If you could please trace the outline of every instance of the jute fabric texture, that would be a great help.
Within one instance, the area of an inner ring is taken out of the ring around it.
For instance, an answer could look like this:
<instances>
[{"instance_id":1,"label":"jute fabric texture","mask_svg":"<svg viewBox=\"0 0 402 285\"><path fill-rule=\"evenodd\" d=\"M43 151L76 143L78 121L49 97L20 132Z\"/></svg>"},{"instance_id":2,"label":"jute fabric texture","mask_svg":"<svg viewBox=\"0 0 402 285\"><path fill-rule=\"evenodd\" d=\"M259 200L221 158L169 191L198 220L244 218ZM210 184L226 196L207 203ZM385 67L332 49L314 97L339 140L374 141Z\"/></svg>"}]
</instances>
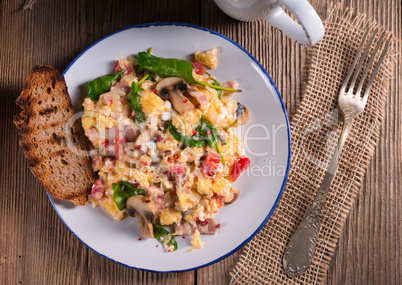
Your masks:
<instances>
[{"instance_id":1,"label":"jute fabric texture","mask_svg":"<svg viewBox=\"0 0 402 285\"><path fill-rule=\"evenodd\" d=\"M341 131L343 119L338 107L338 96L340 88L352 63L365 32L369 27L373 32L377 27L379 31L369 51L370 58L384 29L364 15L338 7L331 7L328 17L324 23L326 31L324 39L309 50L309 64L307 81L301 104L296 114L291 121L292 145L292 160L287 185L275 211L263 229L244 248L237 263L231 272L231 284L325 284L328 267L347 216L355 199L359 192L363 177L380 135L380 129L395 60L393 46L389 49L372 85L367 104L363 112L355 119L342 153L337 171L331 186L319 235L315 255L311 265L304 274L296 278L290 278L285 275L282 263L283 256L290 239L316 195L330 162ZM366 84L384 47L383 43L376 57L366 80ZM392 37L391 32L386 32L386 39Z\"/></svg>"}]
</instances>

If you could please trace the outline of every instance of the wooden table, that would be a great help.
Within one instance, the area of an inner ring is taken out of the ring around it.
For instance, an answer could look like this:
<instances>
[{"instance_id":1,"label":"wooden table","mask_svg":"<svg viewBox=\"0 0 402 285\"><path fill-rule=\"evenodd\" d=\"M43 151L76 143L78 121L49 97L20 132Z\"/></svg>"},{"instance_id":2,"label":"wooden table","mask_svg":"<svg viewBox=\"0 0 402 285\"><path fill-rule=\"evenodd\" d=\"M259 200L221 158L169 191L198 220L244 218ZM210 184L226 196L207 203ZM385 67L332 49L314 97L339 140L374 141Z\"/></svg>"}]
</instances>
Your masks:
<instances>
[{"instance_id":1,"label":"wooden table","mask_svg":"<svg viewBox=\"0 0 402 285\"><path fill-rule=\"evenodd\" d=\"M293 42L273 28L262 22L250 23L237 22L223 14L211 0L188 1L184 0L156 1L69 0L65 1L37 0L30 11L22 9L25 0L2 0L0 4L0 59L1 129L0 148L1 152L0 235L0 284L229 284L229 272L238 259L238 252L213 265L199 270L181 273L161 274L143 272L125 267L98 255L90 250L72 235L54 211L42 187L31 173L18 143L17 132L12 123L12 117L19 112L15 101L31 68L38 64L48 64L62 70L83 50L101 37L125 27L146 22L167 21L191 23L222 33L237 42L253 54L263 65L276 83L283 98L290 118L294 115L301 100L306 64L307 49ZM401 54L399 60L395 69L380 140L366 174L361 193L353 207L333 258L328 278L328 284L402 284L402 265L401 261L402 229L400 225L402 216L401 173L402 144L401 129ZM367 14L393 32L396 37L401 38L401 2L396 0L348 0L344 4ZM322 19L326 18L330 0L310 0ZM396 46L401 53L401 41Z\"/></svg>"}]
</instances>

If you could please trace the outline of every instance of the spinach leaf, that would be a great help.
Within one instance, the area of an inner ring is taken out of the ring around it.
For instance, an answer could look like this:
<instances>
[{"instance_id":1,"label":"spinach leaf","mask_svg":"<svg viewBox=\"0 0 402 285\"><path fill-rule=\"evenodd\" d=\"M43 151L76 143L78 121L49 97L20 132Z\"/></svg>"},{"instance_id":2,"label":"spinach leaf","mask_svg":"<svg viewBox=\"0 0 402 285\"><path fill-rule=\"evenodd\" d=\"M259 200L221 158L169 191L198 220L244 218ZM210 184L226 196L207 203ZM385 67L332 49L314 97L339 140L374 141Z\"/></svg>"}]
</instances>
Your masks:
<instances>
[{"instance_id":1,"label":"spinach leaf","mask_svg":"<svg viewBox=\"0 0 402 285\"><path fill-rule=\"evenodd\" d=\"M138 65L137 68L137 74L139 74L143 72L144 70L144 68L143 67ZM152 54L153 50L153 49L151 46L148 50L148 54Z\"/></svg>"},{"instance_id":2,"label":"spinach leaf","mask_svg":"<svg viewBox=\"0 0 402 285\"><path fill-rule=\"evenodd\" d=\"M214 146L214 143L211 136L208 135L208 128L203 128L202 124L200 124L200 125L195 128L197 129L195 129L200 136L201 137L207 142L210 147Z\"/></svg>"},{"instance_id":3,"label":"spinach leaf","mask_svg":"<svg viewBox=\"0 0 402 285\"><path fill-rule=\"evenodd\" d=\"M125 73L126 69L124 69L120 71L119 72L106 75L96 78L94 80L86 82L84 86L87 90L88 93L87 97L94 101L98 100L100 96L101 95L106 92L110 90L113 81L115 81L121 76Z\"/></svg>"},{"instance_id":4,"label":"spinach leaf","mask_svg":"<svg viewBox=\"0 0 402 285\"><path fill-rule=\"evenodd\" d=\"M214 81L214 85L219 86L221 86L219 82L213 77L211 75L210 73L206 72L207 75L211 77L212 77L213 83ZM222 90L218 89L216 89L218 97L221 102L222 98L222 92L223 94Z\"/></svg>"},{"instance_id":5,"label":"spinach leaf","mask_svg":"<svg viewBox=\"0 0 402 285\"><path fill-rule=\"evenodd\" d=\"M139 101L140 100L140 96L137 92L145 90L139 87L142 83L143 82L148 78L149 74L146 74L138 83L132 82L132 87L130 93L130 97L129 104L136 114L135 118L136 122L141 123L146 121L146 117L142 110L141 109Z\"/></svg>"},{"instance_id":6,"label":"spinach leaf","mask_svg":"<svg viewBox=\"0 0 402 285\"><path fill-rule=\"evenodd\" d=\"M164 245L166 244L167 246L173 245L174 246L174 250L172 251L176 251L178 248L177 242L174 236L167 230L163 227L159 225L153 223L153 231L155 239L156 239ZM166 243L165 242L168 238L170 240Z\"/></svg>"},{"instance_id":7,"label":"spinach leaf","mask_svg":"<svg viewBox=\"0 0 402 285\"><path fill-rule=\"evenodd\" d=\"M163 77L179 77L184 79L188 83L193 84L197 84L207 86L219 90L224 90L234 92L242 92L238 89L233 89L207 83L194 79L192 72L193 70L192 64L188 61L179 59L157 57L145 52L138 52L138 62L139 66L152 72L158 74Z\"/></svg>"},{"instance_id":8,"label":"spinach leaf","mask_svg":"<svg viewBox=\"0 0 402 285\"><path fill-rule=\"evenodd\" d=\"M124 181L120 181L117 183L113 183L112 186L114 192L113 195L113 200L115 201L116 205L120 211L124 210L126 207L126 202L128 198L134 195L145 195L145 193L143 189L135 188L131 183Z\"/></svg>"},{"instance_id":9,"label":"spinach leaf","mask_svg":"<svg viewBox=\"0 0 402 285\"><path fill-rule=\"evenodd\" d=\"M178 141L185 144L186 146L193 147L201 148L202 147L205 145L205 140L201 139L198 137L189 137L191 138L182 135L173 124L172 121L169 121L169 131L174 138Z\"/></svg>"},{"instance_id":10,"label":"spinach leaf","mask_svg":"<svg viewBox=\"0 0 402 285\"><path fill-rule=\"evenodd\" d=\"M204 130L208 136L209 139L208 143L209 143L210 146L214 145L219 155L220 155L222 164L225 165L225 161L222 153L219 146L218 141L218 137L219 137L217 129L208 121L207 121L203 115L201 117L201 121L205 123L206 125L206 131ZM210 134L211 137L209 137ZM208 131L209 129L209 133Z\"/></svg>"}]
</instances>

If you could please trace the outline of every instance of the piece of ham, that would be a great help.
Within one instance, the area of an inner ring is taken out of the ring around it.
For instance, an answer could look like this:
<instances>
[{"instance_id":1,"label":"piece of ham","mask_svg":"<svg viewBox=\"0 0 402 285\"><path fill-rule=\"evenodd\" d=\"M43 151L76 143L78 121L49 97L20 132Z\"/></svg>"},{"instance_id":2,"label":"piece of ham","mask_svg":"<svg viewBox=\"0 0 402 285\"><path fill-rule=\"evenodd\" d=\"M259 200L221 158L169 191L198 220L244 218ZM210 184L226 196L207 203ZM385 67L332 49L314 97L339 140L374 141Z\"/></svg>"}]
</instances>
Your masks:
<instances>
[{"instance_id":1,"label":"piece of ham","mask_svg":"<svg viewBox=\"0 0 402 285\"><path fill-rule=\"evenodd\" d=\"M221 83L221 86L227 88L236 89L238 88L238 84L237 80L232 80L227 82ZM233 95L234 92L230 91L223 91L223 95L225 96L229 96Z\"/></svg>"},{"instance_id":2,"label":"piece of ham","mask_svg":"<svg viewBox=\"0 0 402 285\"><path fill-rule=\"evenodd\" d=\"M114 100L115 101L119 100L119 98L120 98L118 94L111 90L111 91L105 93L101 96L102 100L103 98L104 104L112 104Z\"/></svg>"},{"instance_id":3,"label":"piece of ham","mask_svg":"<svg viewBox=\"0 0 402 285\"><path fill-rule=\"evenodd\" d=\"M124 96L125 95L129 92L131 87L125 80L121 80L113 87L112 87L110 91L105 93L100 97L104 100L104 104L113 104L113 102L116 102L121 100L120 96Z\"/></svg>"},{"instance_id":4,"label":"piece of ham","mask_svg":"<svg viewBox=\"0 0 402 285\"><path fill-rule=\"evenodd\" d=\"M101 169L102 165L102 158L98 153L94 152L92 152L91 155L92 167L94 171L99 171Z\"/></svg>"},{"instance_id":5,"label":"piece of ham","mask_svg":"<svg viewBox=\"0 0 402 285\"><path fill-rule=\"evenodd\" d=\"M118 94L119 95L125 95L129 92L131 87L128 82L127 82L124 80L120 80L112 89L111 91Z\"/></svg>"},{"instance_id":6,"label":"piece of ham","mask_svg":"<svg viewBox=\"0 0 402 285\"><path fill-rule=\"evenodd\" d=\"M103 180L100 179L96 181L92 187L91 194L90 193L92 199L99 200L105 198L106 198L105 191L106 191L106 187L103 181Z\"/></svg>"},{"instance_id":7,"label":"piece of ham","mask_svg":"<svg viewBox=\"0 0 402 285\"><path fill-rule=\"evenodd\" d=\"M198 230L201 234L216 234L217 232L217 228L215 220L213 218L209 218L204 221L197 222L195 227L194 226L188 222L183 221L179 223L174 225L174 231L175 229L174 235L176 235L194 234L194 233L197 228Z\"/></svg>"},{"instance_id":8,"label":"piece of ham","mask_svg":"<svg viewBox=\"0 0 402 285\"><path fill-rule=\"evenodd\" d=\"M123 137L127 139L128 142L134 142L137 136L137 128L131 125L125 125L123 129Z\"/></svg>"},{"instance_id":9,"label":"piece of ham","mask_svg":"<svg viewBox=\"0 0 402 285\"><path fill-rule=\"evenodd\" d=\"M198 88L193 87L189 87L188 90L187 94L191 97L193 98L192 102L196 107L199 103L199 106L204 106L210 103L209 102L208 98L204 95L205 94L197 89Z\"/></svg>"},{"instance_id":10,"label":"piece of ham","mask_svg":"<svg viewBox=\"0 0 402 285\"><path fill-rule=\"evenodd\" d=\"M92 128L86 130L86 133L90 141L92 142L98 139L99 138L99 134L97 130L98 129Z\"/></svg>"},{"instance_id":11,"label":"piece of ham","mask_svg":"<svg viewBox=\"0 0 402 285\"><path fill-rule=\"evenodd\" d=\"M105 129L104 131L98 134L97 138L98 138L103 141L107 141L108 142L107 145L104 145L105 148L108 145L113 145L114 143L115 138L119 135L119 130L117 127L113 127L111 128ZM91 141L91 138L90 139Z\"/></svg>"},{"instance_id":12,"label":"piece of ham","mask_svg":"<svg viewBox=\"0 0 402 285\"><path fill-rule=\"evenodd\" d=\"M189 176L185 173L174 173L173 175L177 186L180 187L181 187L189 181ZM171 173L173 173L172 171Z\"/></svg>"},{"instance_id":13,"label":"piece of ham","mask_svg":"<svg viewBox=\"0 0 402 285\"><path fill-rule=\"evenodd\" d=\"M123 75L132 74L133 74L133 68L130 63L127 59L120 58L118 61L116 61L113 72L116 73L124 69L126 70Z\"/></svg>"},{"instance_id":14,"label":"piece of ham","mask_svg":"<svg viewBox=\"0 0 402 285\"><path fill-rule=\"evenodd\" d=\"M158 187L157 187L153 185L146 189L146 192L149 197L150 195L151 200L154 202L156 207L157 207L158 211L162 211L164 207L164 191Z\"/></svg>"}]
</instances>

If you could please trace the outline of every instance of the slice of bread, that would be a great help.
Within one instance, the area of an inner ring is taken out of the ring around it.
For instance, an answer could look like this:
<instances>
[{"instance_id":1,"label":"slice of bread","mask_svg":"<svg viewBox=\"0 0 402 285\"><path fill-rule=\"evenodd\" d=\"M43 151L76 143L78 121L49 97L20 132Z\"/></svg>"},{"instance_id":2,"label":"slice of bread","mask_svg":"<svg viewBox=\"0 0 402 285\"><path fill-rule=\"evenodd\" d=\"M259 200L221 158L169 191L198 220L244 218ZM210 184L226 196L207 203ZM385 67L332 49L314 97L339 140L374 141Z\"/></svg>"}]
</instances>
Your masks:
<instances>
[{"instance_id":1,"label":"slice of bread","mask_svg":"<svg viewBox=\"0 0 402 285\"><path fill-rule=\"evenodd\" d=\"M77 205L86 205L92 186L96 179L95 173L93 172L90 159L86 151L84 139L79 121L73 122L72 118L75 114L63 75L57 70L49 66L35 66L26 81L23 89L16 102L24 111L14 117L14 122L20 133L20 144L27 158L30 162L30 168L44 187L53 197L70 201Z\"/></svg>"}]
</instances>

